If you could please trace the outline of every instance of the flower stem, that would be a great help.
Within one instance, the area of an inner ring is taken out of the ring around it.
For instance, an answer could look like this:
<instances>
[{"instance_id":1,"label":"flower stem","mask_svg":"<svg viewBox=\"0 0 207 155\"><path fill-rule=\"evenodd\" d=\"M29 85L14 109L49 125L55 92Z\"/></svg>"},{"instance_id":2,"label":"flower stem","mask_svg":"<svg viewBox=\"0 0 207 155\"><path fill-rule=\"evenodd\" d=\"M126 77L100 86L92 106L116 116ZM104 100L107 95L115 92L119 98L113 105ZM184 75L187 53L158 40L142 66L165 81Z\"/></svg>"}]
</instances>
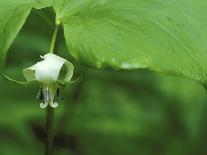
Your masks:
<instances>
[{"instance_id":1,"label":"flower stem","mask_svg":"<svg viewBox=\"0 0 207 155\"><path fill-rule=\"evenodd\" d=\"M47 108L46 119L46 136L45 151L45 155L52 155L53 147L53 128L54 124L53 126L54 122L54 109L52 107L48 106Z\"/></svg>"},{"instance_id":2,"label":"flower stem","mask_svg":"<svg viewBox=\"0 0 207 155\"><path fill-rule=\"evenodd\" d=\"M49 52L52 53L54 52L54 49L57 36L60 24L58 23L56 23L54 33L53 31L53 35L51 41Z\"/></svg>"},{"instance_id":3,"label":"flower stem","mask_svg":"<svg viewBox=\"0 0 207 155\"><path fill-rule=\"evenodd\" d=\"M46 131L45 148L45 155L52 155L53 153L53 138L54 134L53 136L54 124L54 109L52 107L48 106L47 108L46 117ZM52 53L53 53L55 46L55 44L59 28L60 24L59 22L57 23L56 21L55 29L53 33L53 35L51 41L49 52Z\"/></svg>"}]
</instances>

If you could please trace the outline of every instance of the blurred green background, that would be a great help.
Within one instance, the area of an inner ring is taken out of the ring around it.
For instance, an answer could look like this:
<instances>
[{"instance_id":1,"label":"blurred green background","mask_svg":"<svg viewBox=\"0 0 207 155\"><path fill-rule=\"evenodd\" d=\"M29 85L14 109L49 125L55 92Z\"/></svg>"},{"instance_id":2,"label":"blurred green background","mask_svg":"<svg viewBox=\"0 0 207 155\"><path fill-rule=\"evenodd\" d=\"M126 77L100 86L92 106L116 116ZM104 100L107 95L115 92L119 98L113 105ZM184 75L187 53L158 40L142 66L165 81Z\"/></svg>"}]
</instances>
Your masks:
<instances>
[{"instance_id":1,"label":"blurred green background","mask_svg":"<svg viewBox=\"0 0 207 155\"><path fill-rule=\"evenodd\" d=\"M58 37L57 49L58 54L75 63L75 77L83 74L83 78L82 82L76 85L68 87L62 91L64 99L56 110L55 119L55 125L54 154L57 155L194 155L196 154L203 155L207 154L207 94L203 88L197 83L189 79L167 76L145 70L123 71L102 70L92 69L83 66L74 61L67 51L64 41L62 31ZM44 137L45 109L40 109L39 106L40 101L35 100L39 86L35 85L24 87L15 86L7 81L0 79L0 84L1 88L0 93L0 155L42 155L44 151ZM49 9L42 10L44 11L33 10L26 22L21 32L15 40L9 51L5 70L7 75L20 80L24 80L21 70L29 66L40 60L39 56L47 53L53 28L52 22L54 18L53 12Z\"/></svg>"}]
</instances>

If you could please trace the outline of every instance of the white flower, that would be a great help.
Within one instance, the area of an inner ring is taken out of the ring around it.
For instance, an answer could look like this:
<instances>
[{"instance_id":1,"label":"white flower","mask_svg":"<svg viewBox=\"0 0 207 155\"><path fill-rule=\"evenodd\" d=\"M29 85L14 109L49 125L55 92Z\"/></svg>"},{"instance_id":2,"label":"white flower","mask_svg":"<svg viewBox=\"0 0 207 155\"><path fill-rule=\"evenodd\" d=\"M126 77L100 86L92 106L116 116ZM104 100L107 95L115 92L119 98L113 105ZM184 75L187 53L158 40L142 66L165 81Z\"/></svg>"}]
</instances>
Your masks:
<instances>
[{"instance_id":1,"label":"white flower","mask_svg":"<svg viewBox=\"0 0 207 155\"><path fill-rule=\"evenodd\" d=\"M54 101L55 95L59 95L59 91L60 85L68 84L67 83L71 80L73 73L74 68L72 63L54 54L50 53L40 57L45 60L43 60L30 67L23 70L23 73L25 77L28 82L33 81L39 81L42 85L37 97L45 101L39 105L41 108L45 108L49 105L54 108L58 106L58 104ZM63 80L59 79L59 75L61 70L64 65L66 66L67 70L67 72L64 79Z\"/></svg>"}]
</instances>

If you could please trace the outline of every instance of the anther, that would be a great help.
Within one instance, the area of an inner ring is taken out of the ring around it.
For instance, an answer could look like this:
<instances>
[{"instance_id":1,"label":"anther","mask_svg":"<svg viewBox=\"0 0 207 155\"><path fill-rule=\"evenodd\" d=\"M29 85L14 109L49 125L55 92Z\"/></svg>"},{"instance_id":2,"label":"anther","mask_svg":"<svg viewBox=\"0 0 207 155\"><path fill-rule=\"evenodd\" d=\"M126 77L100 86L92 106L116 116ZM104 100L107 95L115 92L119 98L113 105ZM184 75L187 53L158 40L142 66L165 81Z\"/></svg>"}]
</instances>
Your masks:
<instances>
[{"instance_id":1,"label":"anther","mask_svg":"<svg viewBox=\"0 0 207 155\"><path fill-rule=\"evenodd\" d=\"M62 95L59 88L57 90L57 95L60 100L63 100L63 96Z\"/></svg>"},{"instance_id":2,"label":"anther","mask_svg":"<svg viewBox=\"0 0 207 155\"><path fill-rule=\"evenodd\" d=\"M43 100L44 98L42 91L42 88L40 88L36 97L36 99L38 99Z\"/></svg>"}]
</instances>

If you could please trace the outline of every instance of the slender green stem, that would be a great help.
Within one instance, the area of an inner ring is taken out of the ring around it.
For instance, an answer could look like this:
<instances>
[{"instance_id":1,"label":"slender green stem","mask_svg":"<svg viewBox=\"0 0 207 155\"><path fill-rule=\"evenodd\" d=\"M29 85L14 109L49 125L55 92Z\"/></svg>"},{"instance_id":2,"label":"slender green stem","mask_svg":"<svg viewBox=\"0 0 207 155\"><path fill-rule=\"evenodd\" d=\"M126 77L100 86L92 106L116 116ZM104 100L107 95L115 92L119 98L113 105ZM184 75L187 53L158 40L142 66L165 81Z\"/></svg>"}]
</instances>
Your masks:
<instances>
[{"instance_id":1,"label":"slender green stem","mask_svg":"<svg viewBox=\"0 0 207 155\"><path fill-rule=\"evenodd\" d=\"M53 35L51 41L49 52L52 53L54 52L54 49L57 36L60 24L56 24L55 29L53 33Z\"/></svg>"},{"instance_id":2,"label":"slender green stem","mask_svg":"<svg viewBox=\"0 0 207 155\"><path fill-rule=\"evenodd\" d=\"M46 132L45 149L45 155L52 155L53 153L53 138L54 134L53 136L54 124L54 109L52 107L48 106L47 108L46 117ZM58 23L55 28L52 38L49 52L52 53L53 53L55 46L55 44L59 28L60 24Z\"/></svg>"}]
</instances>

